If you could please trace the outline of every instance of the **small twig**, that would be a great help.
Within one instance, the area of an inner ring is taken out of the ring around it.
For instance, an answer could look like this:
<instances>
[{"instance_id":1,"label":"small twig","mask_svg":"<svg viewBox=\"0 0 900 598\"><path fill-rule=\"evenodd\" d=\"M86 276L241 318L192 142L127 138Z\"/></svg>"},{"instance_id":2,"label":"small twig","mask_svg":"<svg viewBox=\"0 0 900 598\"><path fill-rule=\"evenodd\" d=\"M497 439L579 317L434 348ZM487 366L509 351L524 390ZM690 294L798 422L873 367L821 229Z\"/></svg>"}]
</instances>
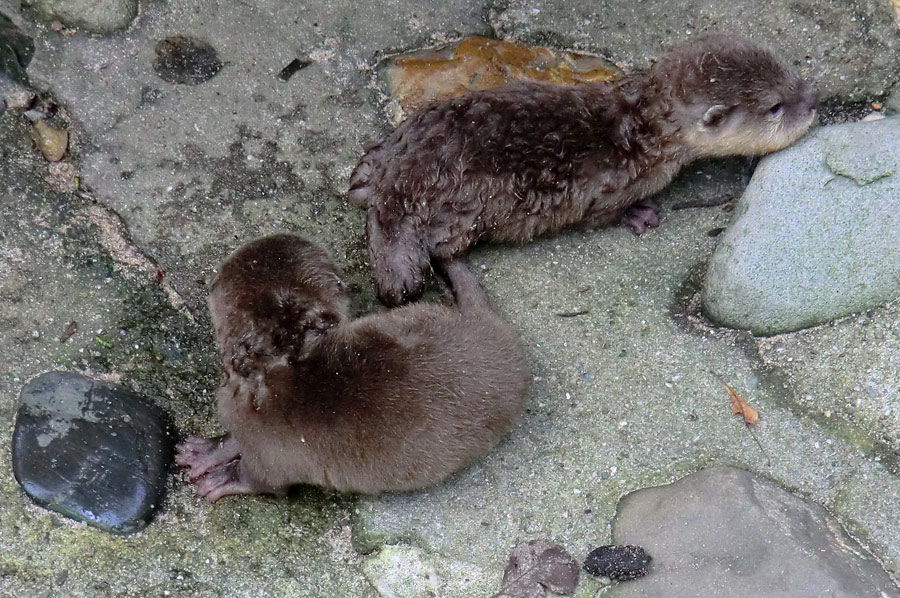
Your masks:
<instances>
[{"instance_id":1,"label":"small twig","mask_svg":"<svg viewBox=\"0 0 900 598\"><path fill-rule=\"evenodd\" d=\"M676 211L679 210L696 208L713 207L726 204L730 202L734 199L734 196L728 195L725 195L705 200L701 199L681 202L673 205L670 210Z\"/></svg>"},{"instance_id":2,"label":"small twig","mask_svg":"<svg viewBox=\"0 0 900 598\"><path fill-rule=\"evenodd\" d=\"M554 314L559 317L568 318L589 314L591 310L576 310L578 311L561 312Z\"/></svg>"},{"instance_id":3,"label":"small twig","mask_svg":"<svg viewBox=\"0 0 900 598\"><path fill-rule=\"evenodd\" d=\"M772 463L770 458L754 431L750 425L745 423L745 426L750 434L757 444L761 452L766 459L767 463L766 462L767 467L771 467Z\"/></svg>"}]
</instances>

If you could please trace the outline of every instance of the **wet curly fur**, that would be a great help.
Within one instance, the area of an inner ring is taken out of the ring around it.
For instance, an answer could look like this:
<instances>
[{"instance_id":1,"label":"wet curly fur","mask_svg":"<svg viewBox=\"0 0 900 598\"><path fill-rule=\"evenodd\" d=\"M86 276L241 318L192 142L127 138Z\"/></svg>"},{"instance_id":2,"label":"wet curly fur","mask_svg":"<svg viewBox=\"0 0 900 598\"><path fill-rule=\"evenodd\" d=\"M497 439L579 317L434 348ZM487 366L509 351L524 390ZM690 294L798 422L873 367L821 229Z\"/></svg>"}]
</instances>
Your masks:
<instances>
[{"instance_id":1,"label":"wet curly fur","mask_svg":"<svg viewBox=\"0 0 900 598\"><path fill-rule=\"evenodd\" d=\"M482 288L460 260L443 265L456 301L456 306L417 304L353 320L349 319L347 294L326 251L294 235L276 235L248 243L225 261L212 287L210 301L223 379L217 394L220 419L228 434L219 438L190 437L178 445L176 462L187 469L199 495L215 500L230 494L281 493L292 484L312 484L345 492L374 493L415 489L434 484L466 465L496 444L521 413L529 378L523 352L514 332L493 313Z\"/></svg>"},{"instance_id":2,"label":"wet curly fur","mask_svg":"<svg viewBox=\"0 0 900 598\"><path fill-rule=\"evenodd\" d=\"M368 245L378 296L386 305L396 305L419 297L433 259L446 260L462 254L477 241L524 243L536 236L576 224L593 228L625 221L637 232L657 224L654 207L642 201L667 185L684 165L700 157L763 154L789 145L806 131L814 118L815 94L807 84L786 70L768 50L745 38L708 34L671 49L648 71L628 76L616 82L573 85L522 82L430 103L380 140L370 145L351 176L349 198L367 210Z\"/></svg>"}]
</instances>

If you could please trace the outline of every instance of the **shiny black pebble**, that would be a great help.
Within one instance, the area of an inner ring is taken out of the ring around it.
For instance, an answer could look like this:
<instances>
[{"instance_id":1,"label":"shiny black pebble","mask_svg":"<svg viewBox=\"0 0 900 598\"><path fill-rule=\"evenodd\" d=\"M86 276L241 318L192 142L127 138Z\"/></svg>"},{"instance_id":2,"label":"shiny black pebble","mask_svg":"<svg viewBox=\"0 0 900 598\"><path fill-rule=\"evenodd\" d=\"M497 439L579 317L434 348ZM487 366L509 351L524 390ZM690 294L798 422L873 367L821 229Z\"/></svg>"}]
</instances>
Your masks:
<instances>
[{"instance_id":1,"label":"shiny black pebble","mask_svg":"<svg viewBox=\"0 0 900 598\"><path fill-rule=\"evenodd\" d=\"M606 577L615 580L629 580L644 576L647 572L651 558L642 547L630 545L608 545L597 548L589 553L584 561L583 568L592 575Z\"/></svg>"},{"instance_id":2,"label":"shiny black pebble","mask_svg":"<svg viewBox=\"0 0 900 598\"><path fill-rule=\"evenodd\" d=\"M173 458L174 436L165 413L124 387L65 372L44 373L26 385L22 391L13 437L12 456L14 475L27 494L38 504L72 518L115 533L132 533L144 527L161 504L165 494L168 470Z\"/></svg>"}]
</instances>

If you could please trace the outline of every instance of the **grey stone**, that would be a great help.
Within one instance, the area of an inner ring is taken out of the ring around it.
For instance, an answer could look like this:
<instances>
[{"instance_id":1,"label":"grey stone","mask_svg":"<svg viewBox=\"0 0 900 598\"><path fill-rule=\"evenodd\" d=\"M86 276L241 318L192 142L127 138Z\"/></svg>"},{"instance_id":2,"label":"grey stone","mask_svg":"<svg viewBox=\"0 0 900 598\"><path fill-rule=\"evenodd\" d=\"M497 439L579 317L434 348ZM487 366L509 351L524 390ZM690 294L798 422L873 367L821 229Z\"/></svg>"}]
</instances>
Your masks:
<instances>
[{"instance_id":1,"label":"grey stone","mask_svg":"<svg viewBox=\"0 0 900 598\"><path fill-rule=\"evenodd\" d=\"M50 372L40 376L24 387L13 436L12 459L15 476L27 494L37 503L76 520L116 533L132 533L144 527L162 504L165 495L167 473L172 460L174 437L164 412L123 387L67 372Z\"/></svg>"},{"instance_id":2,"label":"grey stone","mask_svg":"<svg viewBox=\"0 0 900 598\"><path fill-rule=\"evenodd\" d=\"M819 128L796 145L763 159L736 208L735 215L710 262L703 293L703 311L714 323L768 335L797 330L880 305L900 295L900 118L888 118L874 122L847 124Z\"/></svg>"},{"instance_id":3,"label":"grey stone","mask_svg":"<svg viewBox=\"0 0 900 598\"><path fill-rule=\"evenodd\" d=\"M379 595L385 598L418 598L428 596L447 598L468 598L485 594L479 592L477 581L488 573L471 564L455 562L445 559L437 558L416 547L401 545L387 545L367 556L362 566L363 571L368 579Z\"/></svg>"},{"instance_id":4,"label":"grey stone","mask_svg":"<svg viewBox=\"0 0 900 598\"><path fill-rule=\"evenodd\" d=\"M614 525L613 536L617 542L640 545L653 555L650 573L644 578L617 586L604 595L611 598L652 597L684 598L701 596L705 598L855 598L862 597L897 598L900 592L879 564L821 507L803 500L771 482L739 469L716 467L686 477L670 485L637 491L623 498Z\"/></svg>"},{"instance_id":5,"label":"grey stone","mask_svg":"<svg viewBox=\"0 0 900 598\"><path fill-rule=\"evenodd\" d=\"M24 0L23 5L32 7L43 21L59 21L68 26L80 28L93 33L108 33L127 28L138 14L138 0Z\"/></svg>"},{"instance_id":6,"label":"grey stone","mask_svg":"<svg viewBox=\"0 0 900 598\"><path fill-rule=\"evenodd\" d=\"M578 584L580 573L578 564L565 549L545 540L531 540L520 544L511 553L502 580L502 589L496 596L506 598L544 598L548 595L572 594Z\"/></svg>"},{"instance_id":7,"label":"grey stone","mask_svg":"<svg viewBox=\"0 0 900 598\"><path fill-rule=\"evenodd\" d=\"M34 41L26 35L5 15L0 12L0 81L7 79L16 83L27 84L28 80L26 69L29 64L34 53Z\"/></svg>"}]
</instances>

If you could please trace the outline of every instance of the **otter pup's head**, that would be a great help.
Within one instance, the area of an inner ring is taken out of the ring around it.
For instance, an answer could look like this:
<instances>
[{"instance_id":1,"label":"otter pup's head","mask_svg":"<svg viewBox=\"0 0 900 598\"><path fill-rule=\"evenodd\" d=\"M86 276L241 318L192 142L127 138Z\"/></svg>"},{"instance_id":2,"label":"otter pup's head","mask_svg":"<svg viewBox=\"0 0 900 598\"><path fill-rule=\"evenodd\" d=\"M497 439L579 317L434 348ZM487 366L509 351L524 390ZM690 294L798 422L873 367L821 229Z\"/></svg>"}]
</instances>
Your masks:
<instances>
[{"instance_id":1,"label":"otter pup's head","mask_svg":"<svg viewBox=\"0 0 900 598\"><path fill-rule=\"evenodd\" d=\"M347 317L348 301L344 284L340 279L328 254L321 248L299 237L291 235L274 235L250 242L239 249L225 261L212 285L210 304L221 356L224 362L234 361L235 356L297 360L304 357L322 335Z\"/></svg>"},{"instance_id":2,"label":"otter pup's head","mask_svg":"<svg viewBox=\"0 0 900 598\"><path fill-rule=\"evenodd\" d=\"M662 57L651 69L650 76L661 95L671 103L672 116L685 141L695 153L695 157L734 155L760 155L786 147L805 133L813 122L815 115L816 93L810 85L787 70L771 52L749 39L721 34L702 36L675 47Z\"/></svg>"}]
</instances>

